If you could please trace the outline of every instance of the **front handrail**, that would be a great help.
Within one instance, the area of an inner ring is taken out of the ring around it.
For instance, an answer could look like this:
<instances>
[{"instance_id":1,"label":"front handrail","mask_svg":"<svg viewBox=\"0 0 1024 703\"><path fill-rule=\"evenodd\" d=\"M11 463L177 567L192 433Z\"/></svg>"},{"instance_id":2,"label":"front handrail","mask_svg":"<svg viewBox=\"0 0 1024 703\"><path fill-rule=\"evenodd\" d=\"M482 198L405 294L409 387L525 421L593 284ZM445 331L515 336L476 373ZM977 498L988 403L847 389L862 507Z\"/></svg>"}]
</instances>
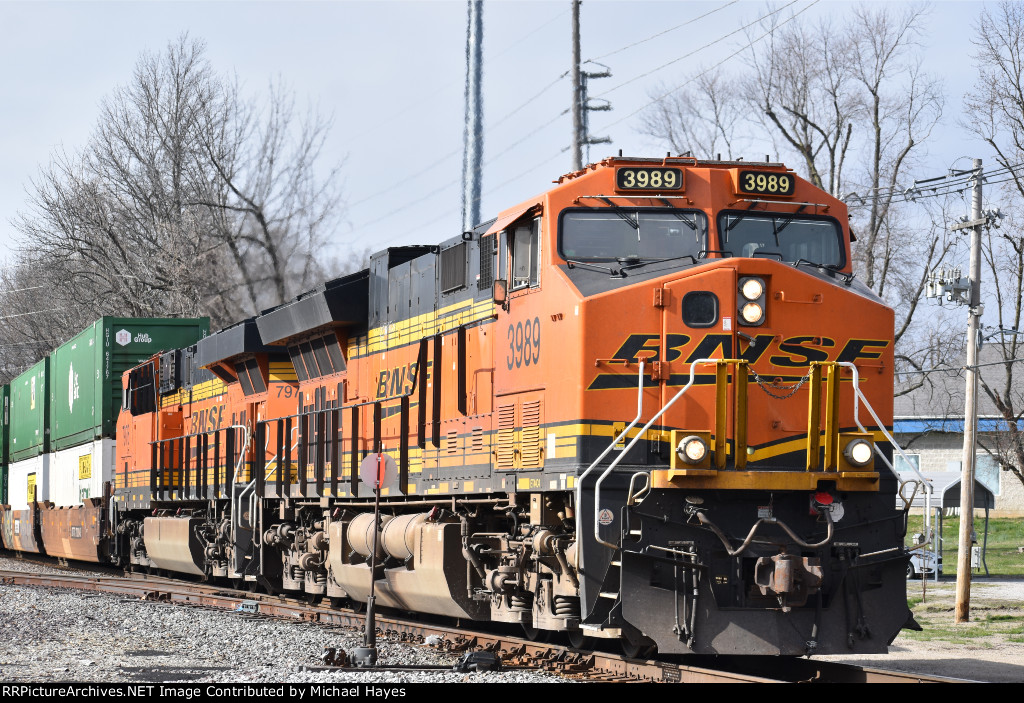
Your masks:
<instances>
[{"instance_id":1,"label":"front handrail","mask_svg":"<svg viewBox=\"0 0 1024 703\"><path fill-rule=\"evenodd\" d=\"M705 358L696 360L691 363L689 379L685 386L654 415L604 471L596 483L595 487L594 526L594 536L596 541L612 549L618 549L618 545L606 541L600 537L599 532L600 497L601 485L606 477L611 473L632 448L646 433L649 428L681 397L692 387L695 382L696 366L706 364L718 364L719 360ZM598 458L599 462L607 453L607 451ZM642 379L641 375L640 387L642 392ZM630 427L636 424L635 420ZM626 429L621 436L630 428ZM591 467L595 466L596 462Z\"/></svg>"},{"instance_id":2,"label":"front handrail","mask_svg":"<svg viewBox=\"0 0 1024 703\"><path fill-rule=\"evenodd\" d=\"M931 539L931 525L932 499L934 488L914 465L901 447L896 443L894 438L886 429L884 425L859 387L859 371L853 362L835 362L840 366L850 368L852 373L852 384L854 391L854 420L861 432L868 432L860 422L858 400L863 400L864 405L880 430L892 446L905 461L918 478L925 491L925 508L924 527L929 540ZM907 483L902 480L892 464L876 444L874 450L901 484L899 492L900 497L906 501L903 495L903 486Z\"/></svg>"},{"instance_id":3,"label":"front handrail","mask_svg":"<svg viewBox=\"0 0 1024 703\"><path fill-rule=\"evenodd\" d=\"M637 415L608 446L583 473L577 481L576 500L576 534L582 537L583 531L582 498L582 489L584 480L616 445L639 421L642 415L643 407L644 373L644 359L640 358L639 363L637 401ZM597 504L595 495L595 525L597 520Z\"/></svg>"}]
</instances>

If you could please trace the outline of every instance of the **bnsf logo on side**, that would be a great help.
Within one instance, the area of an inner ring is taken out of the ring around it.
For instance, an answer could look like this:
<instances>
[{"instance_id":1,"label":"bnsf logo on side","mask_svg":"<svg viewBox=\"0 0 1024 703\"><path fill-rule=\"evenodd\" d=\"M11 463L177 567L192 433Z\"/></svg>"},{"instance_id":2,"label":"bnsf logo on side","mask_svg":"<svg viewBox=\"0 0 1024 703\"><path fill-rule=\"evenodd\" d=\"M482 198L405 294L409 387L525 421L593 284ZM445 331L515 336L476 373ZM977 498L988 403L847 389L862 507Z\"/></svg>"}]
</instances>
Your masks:
<instances>
[{"instance_id":1,"label":"bnsf logo on side","mask_svg":"<svg viewBox=\"0 0 1024 703\"><path fill-rule=\"evenodd\" d=\"M418 366L418 362L413 362L403 366L390 369L383 369L379 372L376 393L377 399L394 397L410 393L416 384ZM431 364L428 361L428 369Z\"/></svg>"}]
</instances>

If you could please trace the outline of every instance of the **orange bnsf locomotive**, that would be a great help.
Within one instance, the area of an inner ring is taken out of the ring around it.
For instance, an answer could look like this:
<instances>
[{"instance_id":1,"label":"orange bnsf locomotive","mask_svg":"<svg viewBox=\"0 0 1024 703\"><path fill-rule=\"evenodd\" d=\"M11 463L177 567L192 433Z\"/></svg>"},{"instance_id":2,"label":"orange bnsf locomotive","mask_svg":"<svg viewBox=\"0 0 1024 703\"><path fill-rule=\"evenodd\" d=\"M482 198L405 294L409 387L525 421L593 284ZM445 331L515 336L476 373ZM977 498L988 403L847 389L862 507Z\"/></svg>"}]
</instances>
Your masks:
<instances>
[{"instance_id":1,"label":"orange bnsf locomotive","mask_svg":"<svg viewBox=\"0 0 1024 703\"><path fill-rule=\"evenodd\" d=\"M335 604L367 602L372 580L379 607L521 624L528 632L559 631L580 647L598 638L620 640L627 652L786 655L883 652L904 626L914 626L906 602L905 510L897 508L899 481L891 469L894 313L852 275L847 207L778 164L617 157L561 177L552 189L439 246L395 246L371 256L369 268L333 281L184 349L159 354L124 374L125 401L118 424L115 490L110 505L109 554L121 564L232 580L259 589L328 597ZM379 524L374 518L374 488L359 477L367 458L382 465Z\"/></svg>"}]
</instances>

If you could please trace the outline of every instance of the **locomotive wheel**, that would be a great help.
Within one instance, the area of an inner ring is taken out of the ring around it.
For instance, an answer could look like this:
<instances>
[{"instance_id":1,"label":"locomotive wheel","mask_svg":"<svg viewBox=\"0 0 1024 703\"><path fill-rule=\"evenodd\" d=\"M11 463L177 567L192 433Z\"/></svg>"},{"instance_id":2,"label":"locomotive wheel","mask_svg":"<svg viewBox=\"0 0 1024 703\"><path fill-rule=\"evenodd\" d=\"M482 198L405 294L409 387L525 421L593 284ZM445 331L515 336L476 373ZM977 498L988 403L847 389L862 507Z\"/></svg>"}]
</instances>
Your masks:
<instances>
[{"instance_id":1,"label":"locomotive wheel","mask_svg":"<svg viewBox=\"0 0 1024 703\"><path fill-rule=\"evenodd\" d=\"M567 632L570 646L575 649L588 650L594 650L595 638L586 635L580 630Z\"/></svg>"},{"instance_id":2,"label":"locomotive wheel","mask_svg":"<svg viewBox=\"0 0 1024 703\"><path fill-rule=\"evenodd\" d=\"M523 624L522 627L525 637L529 640L540 643L545 643L549 642L552 634L550 630L536 628L530 625Z\"/></svg>"},{"instance_id":3,"label":"locomotive wheel","mask_svg":"<svg viewBox=\"0 0 1024 703\"><path fill-rule=\"evenodd\" d=\"M649 659L655 652L658 646L646 637L642 637L639 641L634 641L623 635L620 639L621 650L626 657L632 659Z\"/></svg>"}]
</instances>

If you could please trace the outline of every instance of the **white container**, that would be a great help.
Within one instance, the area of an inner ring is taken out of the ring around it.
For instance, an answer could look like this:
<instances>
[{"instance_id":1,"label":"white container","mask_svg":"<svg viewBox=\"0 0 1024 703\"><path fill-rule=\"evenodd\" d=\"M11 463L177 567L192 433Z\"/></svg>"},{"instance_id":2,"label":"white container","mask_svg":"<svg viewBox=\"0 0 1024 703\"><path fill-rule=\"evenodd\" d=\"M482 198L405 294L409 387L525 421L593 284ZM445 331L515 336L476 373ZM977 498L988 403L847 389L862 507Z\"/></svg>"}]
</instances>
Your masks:
<instances>
[{"instance_id":1,"label":"white container","mask_svg":"<svg viewBox=\"0 0 1024 703\"><path fill-rule=\"evenodd\" d=\"M35 501L42 501L50 500L50 455L46 454L9 464L8 500L12 510L28 510L30 500L29 493L30 487L34 487Z\"/></svg>"},{"instance_id":2,"label":"white container","mask_svg":"<svg viewBox=\"0 0 1024 703\"><path fill-rule=\"evenodd\" d=\"M50 454L49 487L49 499L58 507L81 506L87 498L102 498L104 482L112 482L116 457L116 442L112 439L102 439L59 451Z\"/></svg>"}]
</instances>

